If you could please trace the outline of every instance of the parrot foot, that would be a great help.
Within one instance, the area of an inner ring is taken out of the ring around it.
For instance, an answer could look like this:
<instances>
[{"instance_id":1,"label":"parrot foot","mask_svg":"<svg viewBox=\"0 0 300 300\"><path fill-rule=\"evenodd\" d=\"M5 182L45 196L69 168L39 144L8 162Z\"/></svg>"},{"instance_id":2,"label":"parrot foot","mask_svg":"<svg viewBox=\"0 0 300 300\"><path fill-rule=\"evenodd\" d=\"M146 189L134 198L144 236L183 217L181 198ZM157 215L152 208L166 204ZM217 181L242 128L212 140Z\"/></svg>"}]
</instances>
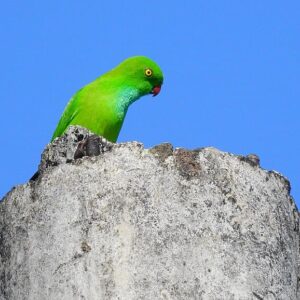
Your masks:
<instances>
[{"instance_id":1,"label":"parrot foot","mask_svg":"<svg viewBox=\"0 0 300 300\"><path fill-rule=\"evenodd\" d=\"M100 149L101 140L99 136L95 135L90 135L92 136L89 136L84 140L79 143L74 155L74 159L78 159L83 157L86 156L96 156L100 155L101 152Z\"/></svg>"}]
</instances>

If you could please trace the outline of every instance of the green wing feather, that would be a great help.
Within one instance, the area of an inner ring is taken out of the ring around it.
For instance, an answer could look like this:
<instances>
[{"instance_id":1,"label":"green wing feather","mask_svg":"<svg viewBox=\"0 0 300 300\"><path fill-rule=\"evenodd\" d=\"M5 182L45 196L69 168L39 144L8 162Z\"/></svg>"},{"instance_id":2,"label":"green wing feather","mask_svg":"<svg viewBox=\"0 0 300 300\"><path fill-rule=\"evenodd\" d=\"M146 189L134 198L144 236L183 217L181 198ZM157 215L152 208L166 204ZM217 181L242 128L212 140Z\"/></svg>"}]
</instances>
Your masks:
<instances>
[{"instance_id":1,"label":"green wing feather","mask_svg":"<svg viewBox=\"0 0 300 300\"><path fill-rule=\"evenodd\" d=\"M111 141L115 142L117 138L122 125L125 114L120 117L116 112L113 104L117 99L115 93L118 89L110 85L110 88L106 88L97 80L87 85L77 92L71 99L67 105L52 137L52 142L56 137L60 137L70 125L79 125L88 129L96 134L103 136Z\"/></svg>"},{"instance_id":2,"label":"green wing feather","mask_svg":"<svg viewBox=\"0 0 300 300\"><path fill-rule=\"evenodd\" d=\"M61 117L54 133L53 134L51 141L52 141L57 137L61 136L65 131L67 128L71 123L78 113L78 103L79 95L82 89L81 89L71 98L64 111Z\"/></svg>"}]
</instances>

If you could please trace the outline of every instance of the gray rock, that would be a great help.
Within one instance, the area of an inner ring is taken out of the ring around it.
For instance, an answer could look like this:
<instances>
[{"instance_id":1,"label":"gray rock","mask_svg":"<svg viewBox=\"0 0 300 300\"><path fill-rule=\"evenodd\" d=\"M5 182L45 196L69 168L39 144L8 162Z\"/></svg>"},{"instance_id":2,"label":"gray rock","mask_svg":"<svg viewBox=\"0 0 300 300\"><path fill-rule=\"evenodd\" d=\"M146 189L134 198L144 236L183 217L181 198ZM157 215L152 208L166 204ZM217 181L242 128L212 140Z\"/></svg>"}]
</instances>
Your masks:
<instances>
[{"instance_id":1,"label":"gray rock","mask_svg":"<svg viewBox=\"0 0 300 300\"><path fill-rule=\"evenodd\" d=\"M17 187L7 194L0 206L0 299L157 299L300 299L299 248L299 217L297 209L289 193L290 185L280 173L260 169L257 158L244 158L225 153L213 148L206 148L195 150L175 149L168 143L144 150L142 143L113 144L96 137L84 129L72 126L65 135L47 146L43 154L38 176L36 180ZM86 137L92 137L90 147Z\"/></svg>"}]
</instances>

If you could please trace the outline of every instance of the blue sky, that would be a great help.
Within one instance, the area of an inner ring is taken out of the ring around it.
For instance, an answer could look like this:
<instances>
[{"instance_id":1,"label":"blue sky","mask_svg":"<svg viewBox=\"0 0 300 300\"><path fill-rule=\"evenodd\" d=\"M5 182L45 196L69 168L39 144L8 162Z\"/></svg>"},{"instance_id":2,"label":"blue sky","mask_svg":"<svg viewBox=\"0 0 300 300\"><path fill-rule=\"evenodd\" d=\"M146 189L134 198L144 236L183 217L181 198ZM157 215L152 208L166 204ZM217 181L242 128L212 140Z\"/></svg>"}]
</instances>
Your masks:
<instances>
[{"instance_id":1,"label":"blue sky","mask_svg":"<svg viewBox=\"0 0 300 300\"><path fill-rule=\"evenodd\" d=\"M164 71L165 81L161 94L157 98L144 97L130 108L118 141L139 140L147 147L168 141L177 146L190 148L213 146L224 151L240 154L256 153L260 156L262 168L277 170L290 179L292 186L292 194L300 205L299 159L300 147L299 133L300 129L299 113L300 105L300 1L187 1L183 2L167 1L80 1L72 0L56 1L11 1L2 2L0 16L1 90L2 116L0 123L2 130L0 156L1 175L0 186L1 197L14 185L26 182L36 169L43 149L51 137L60 116L69 98L81 87L113 67L125 58L135 55L146 55L156 61Z\"/></svg>"}]
</instances>

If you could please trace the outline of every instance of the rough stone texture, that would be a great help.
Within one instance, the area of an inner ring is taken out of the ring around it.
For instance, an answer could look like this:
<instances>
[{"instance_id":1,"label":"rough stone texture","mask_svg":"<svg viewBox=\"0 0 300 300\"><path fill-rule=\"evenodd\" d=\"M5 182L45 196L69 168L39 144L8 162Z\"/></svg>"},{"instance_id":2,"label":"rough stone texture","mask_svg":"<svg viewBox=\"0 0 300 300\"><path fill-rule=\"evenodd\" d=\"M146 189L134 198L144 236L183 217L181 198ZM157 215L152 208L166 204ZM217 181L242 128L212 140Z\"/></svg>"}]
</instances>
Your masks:
<instances>
[{"instance_id":1,"label":"rough stone texture","mask_svg":"<svg viewBox=\"0 0 300 300\"><path fill-rule=\"evenodd\" d=\"M254 155L248 157L236 156L210 148L193 150L175 149L168 143L146 150L140 143L112 144L94 136L84 129L72 127L64 137L55 140L44 152L38 176L33 181L13 189L0 204L0 299L126 299L240 299L300 299L299 286L299 216L294 203L289 194L290 187L288 181L278 173L259 168L259 158ZM76 150L79 157L86 155L94 156L73 160ZM88 137L93 137L90 147Z\"/></svg>"}]
</instances>

